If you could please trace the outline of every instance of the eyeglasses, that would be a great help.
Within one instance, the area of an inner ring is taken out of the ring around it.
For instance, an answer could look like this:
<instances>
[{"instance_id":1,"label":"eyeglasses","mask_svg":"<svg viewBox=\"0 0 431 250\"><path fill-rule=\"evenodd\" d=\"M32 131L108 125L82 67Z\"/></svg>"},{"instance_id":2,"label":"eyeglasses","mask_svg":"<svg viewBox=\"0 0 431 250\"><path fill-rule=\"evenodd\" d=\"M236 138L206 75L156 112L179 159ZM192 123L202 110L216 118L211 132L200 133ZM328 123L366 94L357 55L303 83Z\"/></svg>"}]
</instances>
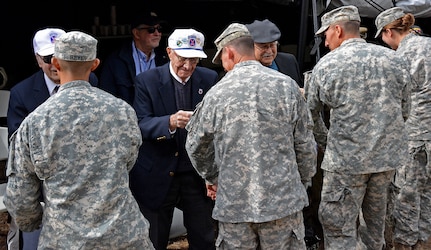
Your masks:
<instances>
[{"instance_id":1,"label":"eyeglasses","mask_svg":"<svg viewBox=\"0 0 431 250\"><path fill-rule=\"evenodd\" d=\"M275 42L267 43L255 43L255 46L259 49L264 51L268 49L273 49L277 47L278 46L278 42L276 40Z\"/></svg>"},{"instance_id":2,"label":"eyeglasses","mask_svg":"<svg viewBox=\"0 0 431 250\"><path fill-rule=\"evenodd\" d=\"M183 64L187 61L188 61L192 64L197 64L199 62L200 58L196 57L192 58L187 58L179 56L178 54L174 52L174 53L176 56L179 63Z\"/></svg>"},{"instance_id":3,"label":"eyeglasses","mask_svg":"<svg viewBox=\"0 0 431 250\"><path fill-rule=\"evenodd\" d=\"M136 29L141 30L147 30L147 32L151 34L154 33L155 33L156 29L160 34L162 31L162 27L160 26L153 26L149 27L141 27Z\"/></svg>"},{"instance_id":4,"label":"eyeglasses","mask_svg":"<svg viewBox=\"0 0 431 250\"><path fill-rule=\"evenodd\" d=\"M54 55L41 56L39 55L43 61L43 62L47 64L51 64L51 60L53 56Z\"/></svg>"}]
</instances>

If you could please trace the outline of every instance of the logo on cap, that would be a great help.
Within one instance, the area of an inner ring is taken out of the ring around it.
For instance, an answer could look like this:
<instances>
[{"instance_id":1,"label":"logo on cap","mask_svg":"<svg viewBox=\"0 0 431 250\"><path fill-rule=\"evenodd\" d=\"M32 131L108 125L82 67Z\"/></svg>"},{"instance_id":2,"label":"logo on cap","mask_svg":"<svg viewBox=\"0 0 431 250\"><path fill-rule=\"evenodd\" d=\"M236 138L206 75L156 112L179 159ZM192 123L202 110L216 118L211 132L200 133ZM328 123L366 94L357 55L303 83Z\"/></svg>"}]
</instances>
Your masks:
<instances>
[{"instance_id":1,"label":"logo on cap","mask_svg":"<svg viewBox=\"0 0 431 250\"><path fill-rule=\"evenodd\" d=\"M203 34L193 29L177 29L168 37L168 46L172 49L180 56L187 58L195 58L193 57L205 58L208 56L203 52L204 38Z\"/></svg>"},{"instance_id":2,"label":"logo on cap","mask_svg":"<svg viewBox=\"0 0 431 250\"><path fill-rule=\"evenodd\" d=\"M187 39L179 40L177 40L176 44L178 47L182 47L185 43L186 44L190 47L195 47L201 44L201 43L200 39L195 36L188 36Z\"/></svg>"},{"instance_id":3,"label":"logo on cap","mask_svg":"<svg viewBox=\"0 0 431 250\"><path fill-rule=\"evenodd\" d=\"M49 34L50 38L50 42L53 44L54 43L56 38L60 36L59 35L57 32L53 32Z\"/></svg>"},{"instance_id":4,"label":"logo on cap","mask_svg":"<svg viewBox=\"0 0 431 250\"><path fill-rule=\"evenodd\" d=\"M195 38L190 38L189 41L189 46L193 47L196 46L196 42Z\"/></svg>"}]
</instances>

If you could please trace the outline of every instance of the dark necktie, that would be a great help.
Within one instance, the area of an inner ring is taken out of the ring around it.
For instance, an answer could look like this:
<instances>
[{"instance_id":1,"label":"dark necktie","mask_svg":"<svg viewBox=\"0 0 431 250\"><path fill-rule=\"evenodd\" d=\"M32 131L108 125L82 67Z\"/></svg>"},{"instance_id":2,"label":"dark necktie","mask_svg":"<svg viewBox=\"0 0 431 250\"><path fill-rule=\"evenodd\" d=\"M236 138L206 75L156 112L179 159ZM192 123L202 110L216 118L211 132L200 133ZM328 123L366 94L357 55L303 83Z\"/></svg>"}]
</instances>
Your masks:
<instances>
[{"instance_id":1,"label":"dark necktie","mask_svg":"<svg viewBox=\"0 0 431 250\"><path fill-rule=\"evenodd\" d=\"M56 87L55 85L55 88L53 90L51 95L52 95L56 94L59 88L58 84Z\"/></svg>"}]
</instances>

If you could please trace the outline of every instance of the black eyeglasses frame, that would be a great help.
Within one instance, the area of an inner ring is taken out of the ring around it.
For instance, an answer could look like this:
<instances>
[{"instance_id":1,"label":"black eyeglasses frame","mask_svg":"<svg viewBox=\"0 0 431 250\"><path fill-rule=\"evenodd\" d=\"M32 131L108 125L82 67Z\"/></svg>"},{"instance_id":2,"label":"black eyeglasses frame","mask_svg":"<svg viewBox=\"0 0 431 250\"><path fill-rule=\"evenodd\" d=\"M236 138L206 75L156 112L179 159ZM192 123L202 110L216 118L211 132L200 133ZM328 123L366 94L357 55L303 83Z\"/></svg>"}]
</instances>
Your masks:
<instances>
[{"instance_id":1,"label":"black eyeglasses frame","mask_svg":"<svg viewBox=\"0 0 431 250\"><path fill-rule=\"evenodd\" d=\"M154 33L155 33L156 29L159 33L162 33L163 28L161 27L163 26L151 26L149 27L140 27L136 29L141 30L147 30L147 32L151 34Z\"/></svg>"},{"instance_id":2,"label":"black eyeglasses frame","mask_svg":"<svg viewBox=\"0 0 431 250\"><path fill-rule=\"evenodd\" d=\"M43 61L43 62L47 64L51 64L51 60L53 56L53 54L45 56L41 56L39 55Z\"/></svg>"}]
</instances>

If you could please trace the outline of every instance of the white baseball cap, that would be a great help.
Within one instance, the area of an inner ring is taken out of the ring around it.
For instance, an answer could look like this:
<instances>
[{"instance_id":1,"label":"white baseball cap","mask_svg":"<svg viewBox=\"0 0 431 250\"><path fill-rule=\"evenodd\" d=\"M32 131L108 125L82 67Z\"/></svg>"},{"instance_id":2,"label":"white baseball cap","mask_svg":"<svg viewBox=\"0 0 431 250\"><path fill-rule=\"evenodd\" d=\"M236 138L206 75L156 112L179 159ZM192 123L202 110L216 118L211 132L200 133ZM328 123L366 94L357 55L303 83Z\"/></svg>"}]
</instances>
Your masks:
<instances>
[{"instance_id":1,"label":"white baseball cap","mask_svg":"<svg viewBox=\"0 0 431 250\"><path fill-rule=\"evenodd\" d=\"M36 32L33 39L33 43L34 53L39 55L41 56L45 56L54 54L54 45L56 38L60 37L61 35L67 33L63 30L58 28L45 28L47 29L43 29Z\"/></svg>"},{"instance_id":2,"label":"white baseball cap","mask_svg":"<svg viewBox=\"0 0 431 250\"><path fill-rule=\"evenodd\" d=\"M187 58L207 58L207 56L203 50L204 42L204 38L203 34L193 29L177 29L168 37L168 46L176 52L179 56Z\"/></svg>"}]
</instances>

